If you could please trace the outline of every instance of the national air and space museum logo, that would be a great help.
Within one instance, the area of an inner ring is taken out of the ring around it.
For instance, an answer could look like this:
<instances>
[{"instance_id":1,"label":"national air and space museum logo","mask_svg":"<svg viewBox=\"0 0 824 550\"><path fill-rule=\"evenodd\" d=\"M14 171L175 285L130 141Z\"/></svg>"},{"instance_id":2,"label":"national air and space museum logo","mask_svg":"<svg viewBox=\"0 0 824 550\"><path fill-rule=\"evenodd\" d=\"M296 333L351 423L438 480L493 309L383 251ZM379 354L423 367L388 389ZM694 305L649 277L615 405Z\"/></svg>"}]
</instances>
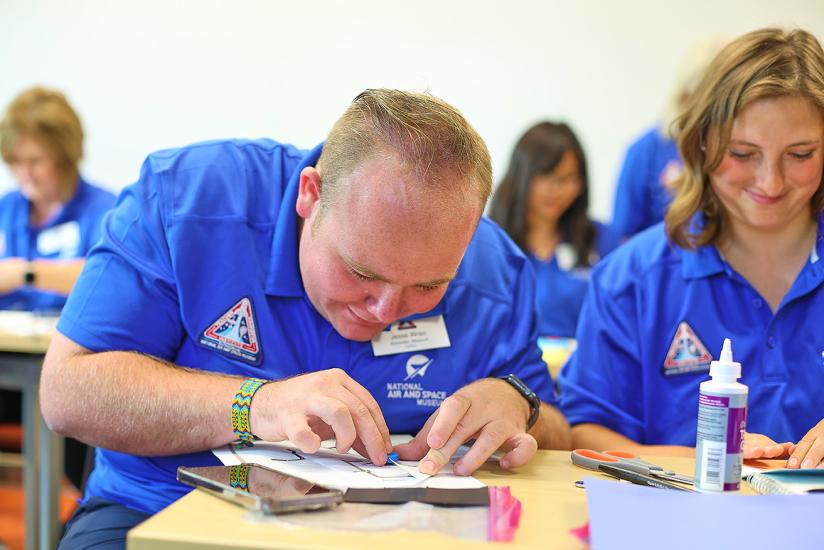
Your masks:
<instances>
[{"instance_id":1,"label":"national air and space museum logo","mask_svg":"<svg viewBox=\"0 0 824 550\"><path fill-rule=\"evenodd\" d=\"M404 381L408 380L417 376L423 377L426 373L426 369L430 366L433 360L422 354L415 354L409 358L406 364L406 369L407 375Z\"/></svg>"},{"instance_id":2,"label":"national air and space museum logo","mask_svg":"<svg viewBox=\"0 0 824 550\"><path fill-rule=\"evenodd\" d=\"M447 396L447 391L430 390L423 387L423 381L416 381L425 377L434 360L423 354L414 354L407 359L405 366L406 375L402 382L387 382L387 399L398 399L409 400L418 406L437 409Z\"/></svg>"},{"instance_id":3,"label":"national air and space museum logo","mask_svg":"<svg viewBox=\"0 0 824 550\"><path fill-rule=\"evenodd\" d=\"M203 331L199 343L224 354L234 359L240 359L248 363L259 365L262 359L252 305L250 300L245 296Z\"/></svg>"}]
</instances>

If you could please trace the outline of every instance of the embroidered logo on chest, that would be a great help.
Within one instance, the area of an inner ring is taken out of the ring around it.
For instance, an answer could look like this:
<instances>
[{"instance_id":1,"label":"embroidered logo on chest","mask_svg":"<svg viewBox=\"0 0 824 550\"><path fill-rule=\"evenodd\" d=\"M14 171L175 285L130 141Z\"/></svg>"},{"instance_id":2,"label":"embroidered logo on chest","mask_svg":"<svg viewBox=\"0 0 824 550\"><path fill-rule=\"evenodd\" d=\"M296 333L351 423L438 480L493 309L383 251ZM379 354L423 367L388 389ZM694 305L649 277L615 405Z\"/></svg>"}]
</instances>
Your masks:
<instances>
[{"instance_id":1,"label":"embroidered logo on chest","mask_svg":"<svg viewBox=\"0 0 824 550\"><path fill-rule=\"evenodd\" d=\"M252 304L248 297L244 297L204 330L199 339L199 343L234 359L239 359L254 365L259 365L262 359L262 355L258 337L257 328Z\"/></svg>"},{"instance_id":2,"label":"embroidered logo on chest","mask_svg":"<svg viewBox=\"0 0 824 550\"><path fill-rule=\"evenodd\" d=\"M682 321L678 326L666 356L664 364L664 374L668 376L708 370L712 357L705 346L687 322Z\"/></svg>"}]
</instances>

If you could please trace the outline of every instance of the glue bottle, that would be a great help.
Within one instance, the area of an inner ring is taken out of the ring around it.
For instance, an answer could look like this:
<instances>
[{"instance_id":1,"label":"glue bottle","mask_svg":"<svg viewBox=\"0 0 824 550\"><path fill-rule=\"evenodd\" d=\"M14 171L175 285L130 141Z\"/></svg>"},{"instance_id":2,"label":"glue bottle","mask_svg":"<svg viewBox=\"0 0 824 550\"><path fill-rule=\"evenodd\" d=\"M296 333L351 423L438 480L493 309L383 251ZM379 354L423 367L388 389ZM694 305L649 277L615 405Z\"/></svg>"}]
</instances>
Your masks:
<instances>
[{"instance_id":1,"label":"glue bottle","mask_svg":"<svg viewBox=\"0 0 824 550\"><path fill-rule=\"evenodd\" d=\"M741 375L741 364L733 361L730 338L725 338L719 361L712 361L710 368L710 379L700 384L697 431L695 486L701 492L737 491L740 487L743 452L743 439L746 426L746 407L748 392L748 387L736 381Z\"/></svg>"}]
</instances>

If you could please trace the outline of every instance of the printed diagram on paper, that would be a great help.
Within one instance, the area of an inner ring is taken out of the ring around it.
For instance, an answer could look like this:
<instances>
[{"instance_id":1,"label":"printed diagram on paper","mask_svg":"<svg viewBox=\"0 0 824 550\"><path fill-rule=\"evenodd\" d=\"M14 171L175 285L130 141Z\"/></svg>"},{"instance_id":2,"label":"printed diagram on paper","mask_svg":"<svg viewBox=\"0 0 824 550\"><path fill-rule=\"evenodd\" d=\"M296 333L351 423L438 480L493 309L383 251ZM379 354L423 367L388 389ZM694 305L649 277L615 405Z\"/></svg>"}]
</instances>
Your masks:
<instances>
[{"instance_id":1,"label":"printed diagram on paper","mask_svg":"<svg viewBox=\"0 0 824 550\"><path fill-rule=\"evenodd\" d=\"M292 475L319 484L341 489L356 488L397 488L414 487L465 488L484 487L483 483L473 477L452 475L450 464L439 474L430 477L417 471L417 462L401 461L383 466L377 466L353 451L339 454L334 448L334 441L324 441L320 450L314 454L303 453L288 442L275 443L258 441L252 447L225 446L211 450L224 465L234 465L244 463L255 463L288 475ZM392 436L393 445L409 439ZM464 454L459 451L453 460Z\"/></svg>"}]
</instances>

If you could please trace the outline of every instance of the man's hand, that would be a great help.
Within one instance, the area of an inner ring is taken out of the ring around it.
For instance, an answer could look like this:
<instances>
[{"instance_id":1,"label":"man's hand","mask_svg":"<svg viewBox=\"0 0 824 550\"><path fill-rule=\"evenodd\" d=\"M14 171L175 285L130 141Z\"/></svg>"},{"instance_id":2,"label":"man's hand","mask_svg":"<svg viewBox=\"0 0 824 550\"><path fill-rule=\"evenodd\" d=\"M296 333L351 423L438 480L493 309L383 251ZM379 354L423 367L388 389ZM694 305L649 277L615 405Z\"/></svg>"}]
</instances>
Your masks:
<instances>
[{"instance_id":1,"label":"man's hand","mask_svg":"<svg viewBox=\"0 0 824 550\"><path fill-rule=\"evenodd\" d=\"M340 369L330 369L269 383L260 388L254 398L251 410L250 424L254 434L264 440L273 441L289 440L304 452L312 453L318 450L322 440L335 437L339 453L353 448L376 464L385 464L387 455L392 449L388 428L378 404L368 391Z\"/></svg>"},{"instance_id":2,"label":"man's hand","mask_svg":"<svg viewBox=\"0 0 824 550\"><path fill-rule=\"evenodd\" d=\"M509 469L520 466L528 462L537 452L537 440L525 432L529 414L529 403L506 381L493 378L485 378L462 388L445 400L410 442L400 445L396 449L402 460L421 460L419 468L422 473L434 474L444 467L462 444L471 439L476 439L469 451L454 464L453 471L459 475L470 475L479 467L499 448L507 452L500 460L501 467Z\"/></svg>"},{"instance_id":3,"label":"man's hand","mask_svg":"<svg viewBox=\"0 0 824 550\"><path fill-rule=\"evenodd\" d=\"M824 418L818 424L808 431L802 439L788 450L790 457L787 464L787 468L824 468Z\"/></svg>"},{"instance_id":4,"label":"man's hand","mask_svg":"<svg viewBox=\"0 0 824 550\"><path fill-rule=\"evenodd\" d=\"M762 458L767 459L784 457L788 455L793 444L791 442L779 443L764 435L752 433L745 433L743 452L744 459L757 459Z\"/></svg>"}]
</instances>

